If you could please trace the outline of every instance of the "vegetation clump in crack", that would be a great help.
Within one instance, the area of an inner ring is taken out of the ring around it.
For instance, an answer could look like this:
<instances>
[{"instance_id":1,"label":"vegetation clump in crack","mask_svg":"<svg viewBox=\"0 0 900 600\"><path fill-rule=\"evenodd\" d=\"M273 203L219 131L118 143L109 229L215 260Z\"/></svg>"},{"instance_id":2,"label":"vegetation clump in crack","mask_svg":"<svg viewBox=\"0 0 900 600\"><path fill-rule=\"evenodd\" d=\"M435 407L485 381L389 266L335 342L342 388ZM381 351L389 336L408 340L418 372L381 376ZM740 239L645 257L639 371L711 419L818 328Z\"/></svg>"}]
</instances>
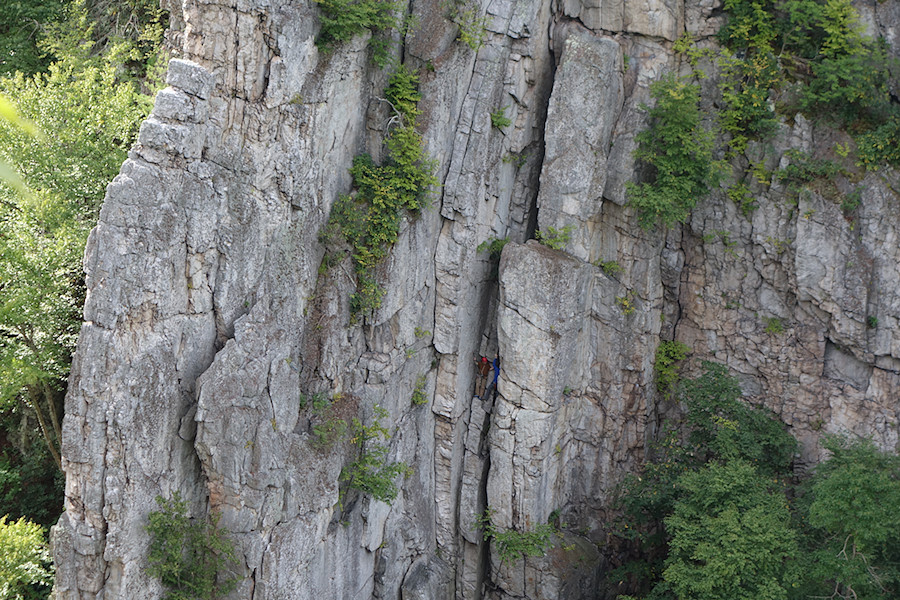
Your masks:
<instances>
[{"instance_id":1,"label":"vegetation clump in crack","mask_svg":"<svg viewBox=\"0 0 900 600\"><path fill-rule=\"evenodd\" d=\"M672 74L650 85L650 93L657 103L649 109L650 127L636 135L638 146L634 153L635 158L645 165L649 173L649 180L642 183L627 183L627 193L631 204L637 209L638 221L643 228L650 229L658 223L669 226L686 220L697 201L704 196L717 181L719 169L713 159L713 135L702 126L699 104L700 87Z\"/></svg>"},{"instance_id":2,"label":"vegetation clump in crack","mask_svg":"<svg viewBox=\"0 0 900 600\"><path fill-rule=\"evenodd\" d=\"M489 508L482 514L477 516L477 522L482 530L485 540L492 540L502 562L510 562L529 557L540 557L545 555L547 550L552 544L552 537L556 531L553 525L546 523L540 524L530 529L521 531L513 529L500 530L493 522L493 510Z\"/></svg>"},{"instance_id":3,"label":"vegetation clump in crack","mask_svg":"<svg viewBox=\"0 0 900 600\"><path fill-rule=\"evenodd\" d=\"M166 591L163 600L212 600L226 594L235 588L238 579L224 575L225 570L235 562L236 558L233 542L226 531L219 526L219 514L213 514L206 520L191 519L188 515L187 502L176 493L169 500L159 496L156 500L160 510L150 512L146 529L151 538L148 554L147 574L159 579Z\"/></svg>"},{"instance_id":4,"label":"vegetation clump in crack","mask_svg":"<svg viewBox=\"0 0 900 600\"><path fill-rule=\"evenodd\" d=\"M391 30L403 29L404 21L399 15L402 5L400 1L378 0L314 0L321 7L320 20L322 25L316 43L319 48L328 51L340 44L344 43L365 32L370 32L373 36L370 44L373 49L373 59L377 65L384 67L389 61L390 42L388 35Z\"/></svg>"},{"instance_id":5,"label":"vegetation clump in crack","mask_svg":"<svg viewBox=\"0 0 900 600\"><path fill-rule=\"evenodd\" d=\"M390 79L384 95L394 112L386 142L386 157L379 166L369 154L362 154L356 157L350 170L355 190L352 194L342 196L335 202L330 219L322 238L327 245L343 239L350 245L352 259L357 277L357 290L351 297L351 312L355 319L360 315L369 314L380 307L384 292L376 279L376 269L398 238L404 212L408 211L414 215L428 205L429 189L439 183L434 175L435 162L427 157L421 136L416 129L416 120L419 114L417 106L421 96L418 90L418 75L401 64Z\"/></svg>"}]
</instances>

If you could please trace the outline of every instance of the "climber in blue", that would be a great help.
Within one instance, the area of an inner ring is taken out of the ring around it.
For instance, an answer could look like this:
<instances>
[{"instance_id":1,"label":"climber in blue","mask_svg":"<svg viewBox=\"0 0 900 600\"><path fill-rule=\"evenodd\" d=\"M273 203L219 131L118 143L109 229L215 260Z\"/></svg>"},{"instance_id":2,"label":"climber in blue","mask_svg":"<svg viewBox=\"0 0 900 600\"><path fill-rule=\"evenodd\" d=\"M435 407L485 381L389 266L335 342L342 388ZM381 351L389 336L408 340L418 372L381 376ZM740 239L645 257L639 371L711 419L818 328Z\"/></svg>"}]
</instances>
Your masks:
<instances>
[{"instance_id":1,"label":"climber in blue","mask_svg":"<svg viewBox=\"0 0 900 600\"><path fill-rule=\"evenodd\" d=\"M485 398L496 399L497 391L498 380L500 371L500 362L499 357L495 357L492 362L492 366L494 371L493 379L491 383L487 388L485 394Z\"/></svg>"}]
</instances>

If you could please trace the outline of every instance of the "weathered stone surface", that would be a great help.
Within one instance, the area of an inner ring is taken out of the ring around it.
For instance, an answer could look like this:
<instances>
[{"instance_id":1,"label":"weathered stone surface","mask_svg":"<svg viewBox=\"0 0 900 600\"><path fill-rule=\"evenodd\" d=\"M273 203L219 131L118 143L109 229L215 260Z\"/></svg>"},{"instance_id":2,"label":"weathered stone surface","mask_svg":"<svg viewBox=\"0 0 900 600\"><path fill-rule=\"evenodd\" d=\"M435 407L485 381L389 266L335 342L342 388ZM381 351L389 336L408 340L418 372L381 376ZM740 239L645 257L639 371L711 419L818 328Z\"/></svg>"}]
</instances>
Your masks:
<instances>
[{"instance_id":1,"label":"weathered stone surface","mask_svg":"<svg viewBox=\"0 0 900 600\"><path fill-rule=\"evenodd\" d=\"M593 241L598 239L591 224L598 222L606 182L607 162L613 127L618 119L624 99L622 76L621 48L609 38L600 38L579 29L569 28L563 44L562 56L554 79L545 128L545 149L538 200L541 229L546 233L550 227L560 230L570 227L575 229L565 250L584 260L591 260Z\"/></svg>"},{"instance_id":2,"label":"weathered stone surface","mask_svg":"<svg viewBox=\"0 0 900 600\"><path fill-rule=\"evenodd\" d=\"M493 510L493 523L499 528L526 531L546 522L552 511L562 511L562 519L596 532L602 515L583 509L591 503L602 503L617 479L616 469L639 459L650 406L647 402L652 384L650 364L659 330L659 312L644 306L640 298L631 297L638 311L623 310L620 298L630 297L622 284L602 273L597 267L531 242L523 246L507 244L501 263L501 288L498 322L499 345L504 364L489 434L490 462L487 485L487 503ZM545 598L565 597L563 581L528 561L507 565L493 563L495 579L507 595ZM539 581L540 593L527 593L528 581Z\"/></svg>"},{"instance_id":3,"label":"weathered stone surface","mask_svg":"<svg viewBox=\"0 0 900 600\"><path fill-rule=\"evenodd\" d=\"M63 445L67 505L55 535L58 599L159 598L160 586L146 576L146 518L157 495L182 494L198 517L217 510L239 546L237 599L428 598L571 600L593 597L607 565L595 545L605 539L610 494L625 472L637 465L668 406L656 402L652 358L661 337L688 342L697 358L724 361L739 377L748 400L774 409L802 443L802 462L817 460L823 433L850 431L896 449L900 416L900 284L897 173L889 171L794 192L776 181L749 181L759 208L746 217L719 189L699 203L688 225L665 232L640 230L627 203L626 183L635 180L634 137L645 125L650 84L670 71L689 72L670 45L685 29L709 47L721 20L719 0L485 1L471 7L484 20L486 43L476 51L461 43L440 2L412 3L419 24L407 34L401 55L420 75L420 127L441 181L429 209L402 218L399 239L377 274L386 294L381 308L352 325L348 299L356 284L349 258L319 274L324 249L317 239L336 197L350 189L349 165L359 151L381 156L389 109L380 98L389 73L371 67L366 35L324 54L315 45L318 5L251 0L184 2L183 49L129 159L111 185L84 258L89 294L67 400ZM358 418L371 425L377 406L387 411L388 459L412 466L391 506L342 487L340 473L356 452L348 441L316 446L314 428L328 418ZM554 515L570 525L564 544L541 558L501 562L476 522L489 506L496 526L527 531ZM789 163L787 148L826 153L838 139L797 114L769 146L751 144L746 157L770 171ZM473 399L476 356L501 357L498 396ZM863 22L886 35L895 51L895 2L869 4ZM536 228L573 226L564 252L528 241ZM853 185L862 189L861 206L849 221L838 206ZM510 238L501 259L478 249L480 243ZM327 418L309 406L316 393L336 400ZM702 83L707 107L717 92L714 74ZM490 114L502 107L512 124L493 128ZM410 397L422 381L428 404L414 407Z\"/></svg>"},{"instance_id":4,"label":"weathered stone surface","mask_svg":"<svg viewBox=\"0 0 900 600\"><path fill-rule=\"evenodd\" d=\"M681 0L567 0L561 4L564 15L577 19L587 27L598 32L602 30L615 32L622 31L653 37L664 38L671 41L677 38L683 25L683 4Z\"/></svg>"}]
</instances>

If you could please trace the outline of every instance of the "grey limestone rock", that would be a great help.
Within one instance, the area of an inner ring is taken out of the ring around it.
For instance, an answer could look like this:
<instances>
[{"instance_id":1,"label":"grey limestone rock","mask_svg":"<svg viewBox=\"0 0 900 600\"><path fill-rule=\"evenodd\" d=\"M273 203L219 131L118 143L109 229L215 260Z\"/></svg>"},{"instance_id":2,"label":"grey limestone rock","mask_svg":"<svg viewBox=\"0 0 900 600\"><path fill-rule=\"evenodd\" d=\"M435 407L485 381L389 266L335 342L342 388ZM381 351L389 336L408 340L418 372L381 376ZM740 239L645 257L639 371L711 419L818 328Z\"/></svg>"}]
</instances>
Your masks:
<instances>
[{"instance_id":1,"label":"grey limestone rock","mask_svg":"<svg viewBox=\"0 0 900 600\"><path fill-rule=\"evenodd\" d=\"M360 151L380 158L391 115L381 96L389 74L370 64L367 34L325 53L315 45L319 7L313 2L187 0L181 7L183 47L129 158L111 184L84 258L88 296L66 402L62 454L66 477L66 510L54 532L58 600L160 598L160 585L146 575L147 519L158 495L182 494L196 518L216 511L238 546L237 587L229 599L421 598L577 600L594 597L608 563L596 545L606 538L614 486L642 460L662 418L678 410L657 398L652 361L661 337L691 345L695 357L725 362L740 379L746 398L774 410L803 444L800 468L819 459L824 432L852 431L897 449L900 417L900 286L897 173L889 170L837 183L841 195L860 188L861 205L851 222L831 192L808 188L796 192L776 180L750 183L758 208L746 217L721 188L699 203L687 225L666 232L641 230L628 203L626 183L645 176L633 158L636 134L645 126L650 84L671 71L690 71L671 45L686 29L708 47L719 25L721 2L710 0L482 1L470 6L486 38L478 50L461 43L442 2L411 3L417 22L393 52L420 75L419 127L440 182L427 209L401 218L399 239L376 274L386 293L380 308L352 324L349 298L355 287L352 260L328 258L319 238L337 196L350 192L349 166ZM390 506L348 487L340 475L358 451L348 439L321 445L316 428L335 418L373 423L378 409L384 409L386 459L411 466ZM477 523L488 507L498 528L527 531L555 517L569 524L563 544L540 557L503 562ZM797 115L768 146L751 144L744 158L772 171L789 163L788 147L821 153L842 137ZM896 53L896 2L872 4L864 16ZM473 398L479 356L501 358L498 394ZM571 226L571 239L559 252L531 241L535 230ZM479 249L481 243L509 239L500 257ZM490 114L501 107L512 124L493 127ZM716 87L715 72L703 85L710 106ZM410 401L416 388L428 399L422 406Z\"/></svg>"}]
</instances>

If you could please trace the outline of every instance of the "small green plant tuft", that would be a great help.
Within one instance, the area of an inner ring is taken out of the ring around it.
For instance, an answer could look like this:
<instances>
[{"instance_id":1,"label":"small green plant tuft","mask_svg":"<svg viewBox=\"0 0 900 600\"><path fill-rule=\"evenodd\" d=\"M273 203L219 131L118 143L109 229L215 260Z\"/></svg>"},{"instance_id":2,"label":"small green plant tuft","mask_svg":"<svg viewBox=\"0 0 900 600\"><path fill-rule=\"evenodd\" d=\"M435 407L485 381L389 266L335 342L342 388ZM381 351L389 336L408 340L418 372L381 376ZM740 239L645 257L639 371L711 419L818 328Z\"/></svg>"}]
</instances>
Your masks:
<instances>
[{"instance_id":1,"label":"small green plant tuft","mask_svg":"<svg viewBox=\"0 0 900 600\"><path fill-rule=\"evenodd\" d=\"M514 164L517 168L521 168L527 161L527 156L525 152L518 153L508 153L504 155L501 159L503 163L510 164Z\"/></svg>"},{"instance_id":2,"label":"small green plant tuft","mask_svg":"<svg viewBox=\"0 0 900 600\"><path fill-rule=\"evenodd\" d=\"M237 578L223 578L219 575L236 560L234 546L226 531L219 527L219 514L213 514L206 520L194 520L187 515L187 502L176 492L171 499L167 500L160 496L155 499L160 509L149 514L146 530L151 536L148 558L147 574L159 578L166 591L163 600L212 600L231 591L236 586Z\"/></svg>"},{"instance_id":3,"label":"small green plant tuft","mask_svg":"<svg viewBox=\"0 0 900 600\"><path fill-rule=\"evenodd\" d=\"M757 209L758 205L752 195L748 187L743 183L739 183L730 187L727 191L728 196L739 208L745 217L749 217L753 211Z\"/></svg>"},{"instance_id":4,"label":"small green plant tuft","mask_svg":"<svg viewBox=\"0 0 900 600\"><path fill-rule=\"evenodd\" d=\"M416 380L411 399L412 404L416 406L421 406L428 403L428 398L425 391L426 383L426 377L423 373Z\"/></svg>"},{"instance_id":5,"label":"small green plant tuft","mask_svg":"<svg viewBox=\"0 0 900 600\"><path fill-rule=\"evenodd\" d=\"M607 261L597 261L593 264L598 267L609 277L615 277L624 272L624 268L615 260Z\"/></svg>"},{"instance_id":6,"label":"small green plant tuft","mask_svg":"<svg viewBox=\"0 0 900 600\"><path fill-rule=\"evenodd\" d=\"M501 238L492 237L485 241L479 244L476 250L480 253L485 251L489 252L491 258L499 258L505 245L511 240L508 236L507 237Z\"/></svg>"},{"instance_id":7,"label":"small green plant tuft","mask_svg":"<svg viewBox=\"0 0 900 600\"><path fill-rule=\"evenodd\" d=\"M672 397L675 391L679 380L678 365L691 352L691 348L682 342L663 340L658 347L655 356L656 388L663 396Z\"/></svg>"},{"instance_id":8,"label":"small green plant tuft","mask_svg":"<svg viewBox=\"0 0 900 600\"><path fill-rule=\"evenodd\" d=\"M457 40L469 47L473 51L477 51L487 40L487 27L491 21L487 15L480 15L477 9L472 7L465 7L455 6L451 11L450 19L459 26L459 31Z\"/></svg>"},{"instance_id":9,"label":"small green plant tuft","mask_svg":"<svg viewBox=\"0 0 900 600\"><path fill-rule=\"evenodd\" d=\"M574 230L574 225L567 225L559 229L552 227L547 227L545 231L536 231L536 238L540 243L554 250L564 250L571 238L571 234Z\"/></svg>"},{"instance_id":10,"label":"small green plant tuft","mask_svg":"<svg viewBox=\"0 0 900 600\"><path fill-rule=\"evenodd\" d=\"M867 327L871 329L876 329L878 326L879 321L877 317L872 315L868 315L866 321Z\"/></svg>"},{"instance_id":11,"label":"small green plant tuft","mask_svg":"<svg viewBox=\"0 0 900 600\"><path fill-rule=\"evenodd\" d=\"M630 292L624 295L616 297L616 303L622 311L624 315L628 316L635 312L636 308L634 303Z\"/></svg>"},{"instance_id":12,"label":"small green plant tuft","mask_svg":"<svg viewBox=\"0 0 900 600\"><path fill-rule=\"evenodd\" d=\"M492 523L492 511L489 507L483 514L477 517L478 522L484 533L484 538L494 540L501 562L511 562L522 558L544 556L552 543L551 538L555 532L554 527L549 523L537 525L532 531L518 531L511 529L500 531Z\"/></svg>"},{"instance_id":13,"label":"small green plant tuft","mask_svg":"<svg viewBox=\"0 0 900 600\"><path fill-rule=\"evenodd\" d=\"M388 417L388 411L376 405L374 409L375 417L372 424L367 426L359 418L353 418L350 428L350 440L357 448L357 458L341 470L340 480L345 483L348 489L355 489L370 496L376 500L390 504L396 497L399 492L396 482L397 477L409 474L411 468L402 462L388 462L389 447L383 442L390 439L390 432L381 424L381 420Z\"/></svg>"},{"instance_id":14,"label":"small green plant tuft","mask_svg":"<svg viewBox=\"0 0 900 600\"><path fill-rule=\"evenodd\" d=\"M776 335L781 333L784 331L784 327L780 318L776 317L768 317L764 319L766 325L765 330L768 334L772 335Z\"/></svg>"},{"instance_id":15,"label":"small green plant tuft","mask_svg":"<svg viewBox=\"0 0 900 600\"><path fill-rule=\"evenodd\" d=\"M857 187L843 197L840 206L842 211L847 214L854 212L861 204L862 191L863 191L862 187Z\"/></svg>"},{"instance_id":16,"label":"small green plant tuft","mask_svg":"<svg viewBox=\"0 0 900 600\"><path fill-rule=\"evenodd\" d=\"M348 429L347 421L340 419L329 419L312 426L313 436L312 445L320 450L328 450L345 440Z\"/></svg>"},{"instance_id":17,"label":"small green plant tuft","mask_svg":"<svg viewBox=\"0 0 900 600\"><path fill-rule=\"evenodd\" d=\"M502 129L509 126L512 122L505 114L506 107L501 107L496 110L490 113L490 117L492 126L498 129Z\"/></svg>"}]
</instances>

